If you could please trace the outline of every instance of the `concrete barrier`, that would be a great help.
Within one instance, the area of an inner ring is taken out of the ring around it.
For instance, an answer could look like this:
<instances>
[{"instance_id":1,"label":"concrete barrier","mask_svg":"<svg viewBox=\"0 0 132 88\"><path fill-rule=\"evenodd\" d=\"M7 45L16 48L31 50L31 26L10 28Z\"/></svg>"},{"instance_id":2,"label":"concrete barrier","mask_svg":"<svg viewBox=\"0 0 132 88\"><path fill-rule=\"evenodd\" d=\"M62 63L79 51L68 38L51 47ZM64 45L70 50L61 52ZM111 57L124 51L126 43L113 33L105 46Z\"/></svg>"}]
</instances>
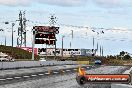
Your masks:
<instances>
[{"instance_id":1,"label":"concrete barrier","mask_svg":"<svg viewBox=\"0 0 132 88\"><path fill-rule=\"evenodd\" d=\"M89 61L77 61L78 64L83 65L89 65Z\"/></svg>"},{"instance_id":2,"label":"concrete barrier","mask_svg":"<svg viewBox=\"0 0 132 88\"><path fill-rule=\"evenodd\" d=\"M0 62L0 69L11 69L22 68L35 67L47 66L60 65L74 65L78 63L75 61L18 61L16 62Z\"/></svg>"},{"instance_id":3,"label":"concrete barrier","mask_svg":"<svg viewBox=\"0 0 132 88\"><path fill-rule=\"evenodd\" d=\"M111 88L132 88L132 85L122 84L111 84Z\"/></svg>"}]
</instances>

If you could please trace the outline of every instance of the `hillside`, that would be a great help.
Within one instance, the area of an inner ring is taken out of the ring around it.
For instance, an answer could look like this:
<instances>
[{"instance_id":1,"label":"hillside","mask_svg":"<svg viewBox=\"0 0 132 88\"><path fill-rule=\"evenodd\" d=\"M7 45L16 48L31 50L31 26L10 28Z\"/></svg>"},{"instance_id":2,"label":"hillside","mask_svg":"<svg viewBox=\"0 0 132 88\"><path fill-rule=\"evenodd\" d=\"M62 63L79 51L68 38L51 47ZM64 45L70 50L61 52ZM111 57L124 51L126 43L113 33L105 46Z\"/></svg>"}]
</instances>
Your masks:
<instances>
[{"instance_id":1,"label":"hillside","mask_svg":"<svg viewBox=\"0 0 132 88\"><path fill-rule=\"evenodd\" d=\"M28 60L26 59L31 60L32 56L32 53L24 50L16 47L6 46L0 45L0 52L6 53L7 54L15 59L25 59ZM37 59L41 58L37 55L35 55L35 60L39 60Z\"/></svg>"}]
</instances>

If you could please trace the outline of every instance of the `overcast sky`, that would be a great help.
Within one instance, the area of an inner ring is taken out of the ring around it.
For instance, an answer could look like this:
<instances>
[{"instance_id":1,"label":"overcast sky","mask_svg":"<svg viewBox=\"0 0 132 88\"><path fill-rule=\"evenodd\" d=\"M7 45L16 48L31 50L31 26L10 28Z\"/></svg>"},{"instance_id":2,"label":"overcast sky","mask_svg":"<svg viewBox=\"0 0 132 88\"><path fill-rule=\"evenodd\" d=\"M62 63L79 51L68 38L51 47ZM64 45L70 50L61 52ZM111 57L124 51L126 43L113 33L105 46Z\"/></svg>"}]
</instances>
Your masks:
<instances>
[{"instance_id":1,"label":"overcast sky","mask_svg":"<svg viewBox=\"0 0 132 88\"><path fill-rule=\"evenodd\" d=\"M58 21L56 22L59 24L65 24L77 26L82 26L89 27L91 28L83 28L68 26L61 25L60 28L60 33L57 37L57 47L61 48L61 39L62 35L65 35L64 42L64 47L66 48L70 48L70 41L72 41L72 48L83 48L92 49L93 47L92 42L93 37L95 37L95 46L94 48L96 48L96 44L98 41L99 45L103 46L105 55L110 54L116 55L117 54L121 51L123 50L132 53L132 47L131 49L132 43L132 24L131 26L132 20L132 0L0 0L0 28L6 29L5 34L1 32L0 37L0 43L4 44L4 39L3 37L6 33L7 41L7 45L11 45L11 24L7 25L3 24L3 22L8 21L13 21L18 20L18 15L20 10L25 11L26 11L26 18L31 22L27 22L27 27L28 33L27 37L28 41L27 46L31 46L31 30L34 25L46 25L43 23L49 23L49 20L50 14L55 14L55 17L56 15ZM17 31L14 34L14 45L16 45ZM70 34L72 29L74 32L74 38L72 39ZM13 30L17 30L18 24L18 22L14 23L16 24ZM34 47L45 47L45 45L37 45ZM93 28L94 26L96 32L92 32L91 26ZM104 34L101 34L100 31L104 30ZM32 20L35 23L31 23ZM102 29L99 28L104 28ZM99 35L97 34L100 33Z\"/></svg>"}]
</instances>

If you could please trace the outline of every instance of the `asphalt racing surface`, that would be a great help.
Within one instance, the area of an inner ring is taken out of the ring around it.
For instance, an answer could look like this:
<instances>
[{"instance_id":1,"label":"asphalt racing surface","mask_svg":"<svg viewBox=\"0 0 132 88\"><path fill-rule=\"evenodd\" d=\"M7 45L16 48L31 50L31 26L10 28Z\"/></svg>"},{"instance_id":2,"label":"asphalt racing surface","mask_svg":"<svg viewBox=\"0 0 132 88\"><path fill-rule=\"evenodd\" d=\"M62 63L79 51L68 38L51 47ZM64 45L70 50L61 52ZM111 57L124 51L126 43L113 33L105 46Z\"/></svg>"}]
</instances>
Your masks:
<instances>
[{"instance_id":1,"label":"asphalt racing surface","mask_svg":"<svg viewBox=\"0 0 132 88\"><path fill-rule=\"evenodd\" d=\"M63 70L63 72L61 75L60 72L58 70L54 70L52 71L52 75L46 74L46 71L45 73L41 73L40 75L40 73L36 74L21 75L20 77L13 77L3 78L3 80L1 78L0 81L1 83L0 88L110 88L111 86L111 84L86 84L83 86L78 85L78 82L77 84L75 77L76 79L76 73L77 75L76 70L78 69L74 68L69 68L71 69L67 69ZM127 66L85 66L85 69L87 69L87 73L90 74L119 74L126 70ZM3 85L2 83L3 82Z\"/></svg>"}]
</instances>

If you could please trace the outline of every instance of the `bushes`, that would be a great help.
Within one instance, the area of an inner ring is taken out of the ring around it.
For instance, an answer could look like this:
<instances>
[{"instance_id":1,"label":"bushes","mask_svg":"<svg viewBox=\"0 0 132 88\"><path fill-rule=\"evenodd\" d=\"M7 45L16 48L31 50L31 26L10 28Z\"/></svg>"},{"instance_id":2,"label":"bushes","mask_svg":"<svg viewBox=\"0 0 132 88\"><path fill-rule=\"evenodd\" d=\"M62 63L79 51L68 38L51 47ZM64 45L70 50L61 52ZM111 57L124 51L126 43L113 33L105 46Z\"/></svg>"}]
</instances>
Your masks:
<instances>
[{"instance_id":1,"label":"bushes","mask_svg":"<svg viewBox=\"0 0 132 88\"><path fill-rule=\"evenodd\" d=\"M32 57L32 53L29 52L22 49L16 47L6 46L0 45L0 52L6 53L12 57L16 59L31 59ZM38 55L35 55L36 60L40 58Z\"/></svg>"},{"instance_id":2,"label":"bushes","mask_svg":"<svg viewBox=\"0 0 132 88\"><path fill-rule=\"evenodd\" d=\"M114 60L109 60L108 64L113 65L123 65L124 63L124 61L123 60L113 59Z\"/></svg>"}]
</instances>

